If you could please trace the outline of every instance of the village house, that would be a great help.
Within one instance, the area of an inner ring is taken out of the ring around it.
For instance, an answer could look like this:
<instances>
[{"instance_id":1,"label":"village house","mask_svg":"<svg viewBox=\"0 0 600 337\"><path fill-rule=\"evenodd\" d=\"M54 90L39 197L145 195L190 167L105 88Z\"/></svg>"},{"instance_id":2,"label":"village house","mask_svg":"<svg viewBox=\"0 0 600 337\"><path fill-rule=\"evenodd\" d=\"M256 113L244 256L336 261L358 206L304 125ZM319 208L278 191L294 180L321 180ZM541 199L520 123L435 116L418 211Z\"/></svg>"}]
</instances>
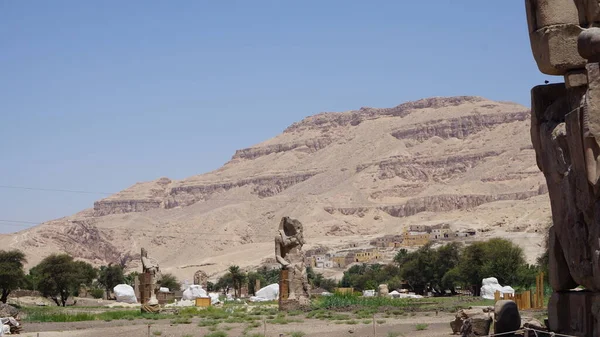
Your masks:
<instances>
[{"instance_id":1,"label":"village house","mask_svg":"<svg viewBox=\"0 0 600 337\"><path fill-rule=\"evenodd\" d=\"M410 247L417 246L422 246L426 244L430 241L430 234L426 232L417 232L407 231L403 233L403 237L402 246Z\"/></svg>"},{"instance_id":2,"label":"village house","mask_svg":"<svg viewBox=\"0 0 600 337\"><path fill-rule=\"evenodd\" d=\"M321 268L332 268L334 265L333 261L331 261L330 257L326 255L316 255L318 256L313 256L314 266L312 267Z\"/></svg>"},{"instance_id":3,"label":"village house","mask_svg":"<svg viewBox=\"0 0 600 337\"><path fill-rule=\"evenodd\" d=\"M371 245L382 248L396 248L401 246L402 240L403 239L401 235L387 235L377 238L371 242Z\"/></svg>"},{"instance_id":4,"label":"village house","mask_svg":"<svg viewBox=\"0 0 600 337\"><path fill-rule=\"evenodd\" d=\"M381 253L375 249L370 249L372 250L365 250L357 252L354 255L354 262L358 262L363 263L379 260L381 259Z\"/></svg>"},{"instance_id":5,"label":"village house","mask_svg":"<svg viewBox=\"0 0 600 337\"><path fill-rule=\"evenodd\" d=\"M333 263L333 267L341 268L345 268L347 264L346 263L346 257L347 253L345 252L339 252L337 253L336 253L332 256L331 261Z\"/></svg>"},{"instance_id":6,"label":"village house","mask_svg":"<svg viewBox=\"0 0 600 337\"><path fill-rule=\"evenodd\" d=\"M409 232L423 232L430 233L431 231L431 226L427 225L423 225L422 224L418 225L410 225L409 228Z\"/></svg>"},{"instance_id":7,"label":"village house","mask_svg":"<svg viewBox=\"0 0 600 337\"><path fill-rule=\"evenodd\" d=\"M447 240L452 238L453 237L452 232L449 225L442 225L444 226L440 226L437 228L432 228L430 235L430 239L433 240L442 240L446 239Z\"/></svg>"}]
</instances>

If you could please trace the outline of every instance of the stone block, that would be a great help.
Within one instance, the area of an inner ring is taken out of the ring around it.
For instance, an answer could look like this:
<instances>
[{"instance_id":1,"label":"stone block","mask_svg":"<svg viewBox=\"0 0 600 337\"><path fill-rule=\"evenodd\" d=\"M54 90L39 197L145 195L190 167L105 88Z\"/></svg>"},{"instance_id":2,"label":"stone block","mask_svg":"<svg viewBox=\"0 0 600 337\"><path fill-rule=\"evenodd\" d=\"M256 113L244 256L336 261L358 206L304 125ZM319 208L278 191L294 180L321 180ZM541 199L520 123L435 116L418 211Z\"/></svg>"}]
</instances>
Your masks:
<instances>
[{"instance_id":1,"label":"stone block","mask_svg":"<svg viewBox=\"0 0 600 337\"><path fill-rule=\"evenodd\" d=\"M499 334L518 330L521 325L521 318L519 313L518 308L515 302L510 300L501 300L496 302L494 309L495 316L494 321L494 333Z\"/></svg>"},{"instance_id":2,"label":"stone block","mask_svg":"<svg viewBox=\"0 0 600 337\"><path fill-rule=\"evenodd\" d=\"M533 55L540 71L545 74L550 75L564 75L570 70L585 68L586 60L578 54L577 41L579 35L583 30L578 24L562 24L544 27L530 32L530 41Z\"/></svg>"},{"instance_id":3,"label":"stone block","mask_svg":"<svg viewBox=\"0 0 600 337\"><path fill-rule=\"evenodd\" d=\"M576 2L572 0L526 0L526 10L527 20L530 32L533 32L541 28L554 25L565 24L579 24L580 22L579 13Z\"/></svg>"},{"instance_id":4,"label":"stone block","mask_svg":"<svg viewBox=\"0 0 600 337\"><path fill-rule=\"evenodd\" d=\"M464 336L472 337L481 336L485 336L489 335L489 333L492 321L492 317L488 314L481 313L470 317L463 321L460 333Z\"/></svg>"},{"instance_id":5,"label":"stone block","mask_svg":"<svg viewBox=\"0 0 600 337\"><path fill-rule=\"evenodd\" d=\"M564 292L552 293L548 307L548 322L550 331L558 333L576 336L595 337L600 337L600 313L598 309L598 303L600 303L600 293L581 291L572 291L568 292Z\"/></svg>"},{"instance_id":6,"label":"stone block","mask_svg":"<svg viewBox=\"0 0 600 337\"><path fill-rule=\"evenodd\" d=\"M588 84L587 73L585 70L581 69L580 70L576 70L568 72L564 77L565 81L565 84L567 88L572 88L585 86Z\"/></svg>"}]
</instances>

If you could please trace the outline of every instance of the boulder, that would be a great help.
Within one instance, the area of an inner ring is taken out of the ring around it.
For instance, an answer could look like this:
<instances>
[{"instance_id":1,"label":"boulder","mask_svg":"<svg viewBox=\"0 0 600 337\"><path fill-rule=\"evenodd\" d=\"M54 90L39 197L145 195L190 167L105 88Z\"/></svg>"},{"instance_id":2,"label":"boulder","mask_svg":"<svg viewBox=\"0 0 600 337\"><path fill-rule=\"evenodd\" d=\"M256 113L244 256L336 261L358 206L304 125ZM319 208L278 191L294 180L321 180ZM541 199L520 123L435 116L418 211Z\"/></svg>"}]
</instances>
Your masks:
<instances>
[{"instance_id":1,"label":"boulder","mask_svg":"<svg viewBox=\"0 0 600 337\"><path fill-rule=\"evenodd\" d=\"M469 318L464 321L460 331L462 336L463 337L488 336L489 334L492 321L492 317L487 314L481 313Z\"/></svg>"},{"instance_id":2,"label":"boulder","mask_svg":"<svg viewBox=\"0 0 600 337\"><path fill-rule=\"evenodd\" d=\"M460 309L456 314L455 319L449 323L454 335L459 333L463 336L473 337L474 336L484 336L489 334L492 318L487 307L480 307L482 308Z\"/></svg>"},{"instance_id":3,"label":"boulder","mask_svg":"<svg viewBox=\"0 0 600 337\"><path fill-rule=\"evenodd\" d=\"M519 313L518 308L515 302L510 300L501 300L496 302L494 310L495 314L494 325L494 333L499 334L518 330L521 326L521 318Z\"/></svg>"},{"instance_id":4,"label":"boulder","mask_svg":"<svg viewBox=\"0 0 600 337\"><path fill-rule=\"evenodd\" d=\"M389 293L388 285L386 284L380 284L378 288L378 295L383 297L387 297Z\"/></svg>"},{"instance_id":5,"label":"boulder","mask_svg":"<svg viewBox=\"0 0 600 337\"><path fill-rule=\"evenodd\" d=\"M7 304L0 303L0 317L12 317L16 318L19 313L19 310L12 306Z\"/></svg>"}]
</instances>

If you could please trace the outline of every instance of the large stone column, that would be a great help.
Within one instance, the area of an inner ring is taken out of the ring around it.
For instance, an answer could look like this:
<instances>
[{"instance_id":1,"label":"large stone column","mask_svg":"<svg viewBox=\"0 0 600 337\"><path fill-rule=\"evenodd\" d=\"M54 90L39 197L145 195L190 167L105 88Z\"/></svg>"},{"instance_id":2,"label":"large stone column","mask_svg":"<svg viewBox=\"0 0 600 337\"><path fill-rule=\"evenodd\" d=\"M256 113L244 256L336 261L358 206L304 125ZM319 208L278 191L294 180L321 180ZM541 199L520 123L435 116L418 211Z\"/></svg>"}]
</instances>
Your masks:
<instances>
[{"instance_id":1,"label":"large stone column","mask_svg":"<svg viewBox=\"0 0 600 337\"><path fill-rule=\"evenodd\" d=\"M588 28L599 23L600 7L598 1L584 0L526 0L526 5L532 51L541 72L550 75L564 75L565 83L535 86L532 90L532 110L531 135L538 166L546 177L551 205L553 224L549 232L549 244L550 284L554 292L549 303L549 327L551 331L575 336L600 337L600 142L600 28ZM584 286L584 291L573 290L578 286Z\"/></svg>"}]
</instances>

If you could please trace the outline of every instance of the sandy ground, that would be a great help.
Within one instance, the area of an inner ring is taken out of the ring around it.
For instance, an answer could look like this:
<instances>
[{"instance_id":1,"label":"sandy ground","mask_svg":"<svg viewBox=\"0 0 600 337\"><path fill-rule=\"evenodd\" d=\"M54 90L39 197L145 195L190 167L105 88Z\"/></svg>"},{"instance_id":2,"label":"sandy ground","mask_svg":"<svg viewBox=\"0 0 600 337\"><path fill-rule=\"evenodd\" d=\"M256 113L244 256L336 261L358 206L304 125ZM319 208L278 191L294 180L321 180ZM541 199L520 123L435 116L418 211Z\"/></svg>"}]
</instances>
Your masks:
<instances>
[{"instance_id":1,"label":"sandy ground","mask_svg":"<svg viewBox=\"0 0 600 337\"><path fill-rule=\"evenodd\" d=\"M22 336L45 337L83 336L87 337L128 336L134 337L161 336L175 337L192 336L200 337L212 332L206 327L198 327L199 318L194 318L191 324L171 324L171 320L160 320L156 321L142 320L129 321L123 320L106 322L101 321L66 323L31 323L24 325ZM449 323L453 318L453 314L441 313L436 317L434 312L427 315L423 313L412 317L390 318L376 317L376 320L385 320L376 325L376 336L388 336L388 332L398 332L405 336L430 337L447 336L451 334ZM304 332L306 337L326 336L330 337L353 336L373 336L373 325L370 321L367 325L363 320L357 320L359 324L336 324L331 321L324 320L304 319L302 323L292 323L283 325L267 324L267 331L266 336L277 337L281 334L289 336L291 332L299 331ZM242 336L245 324L225 324L220 324L220 330L225 330L228 336ZM264 326L248 331L248 336L264 332ZM416 324L427 324L427 330L416 331Z\"/></svg>"}]
</instances>

